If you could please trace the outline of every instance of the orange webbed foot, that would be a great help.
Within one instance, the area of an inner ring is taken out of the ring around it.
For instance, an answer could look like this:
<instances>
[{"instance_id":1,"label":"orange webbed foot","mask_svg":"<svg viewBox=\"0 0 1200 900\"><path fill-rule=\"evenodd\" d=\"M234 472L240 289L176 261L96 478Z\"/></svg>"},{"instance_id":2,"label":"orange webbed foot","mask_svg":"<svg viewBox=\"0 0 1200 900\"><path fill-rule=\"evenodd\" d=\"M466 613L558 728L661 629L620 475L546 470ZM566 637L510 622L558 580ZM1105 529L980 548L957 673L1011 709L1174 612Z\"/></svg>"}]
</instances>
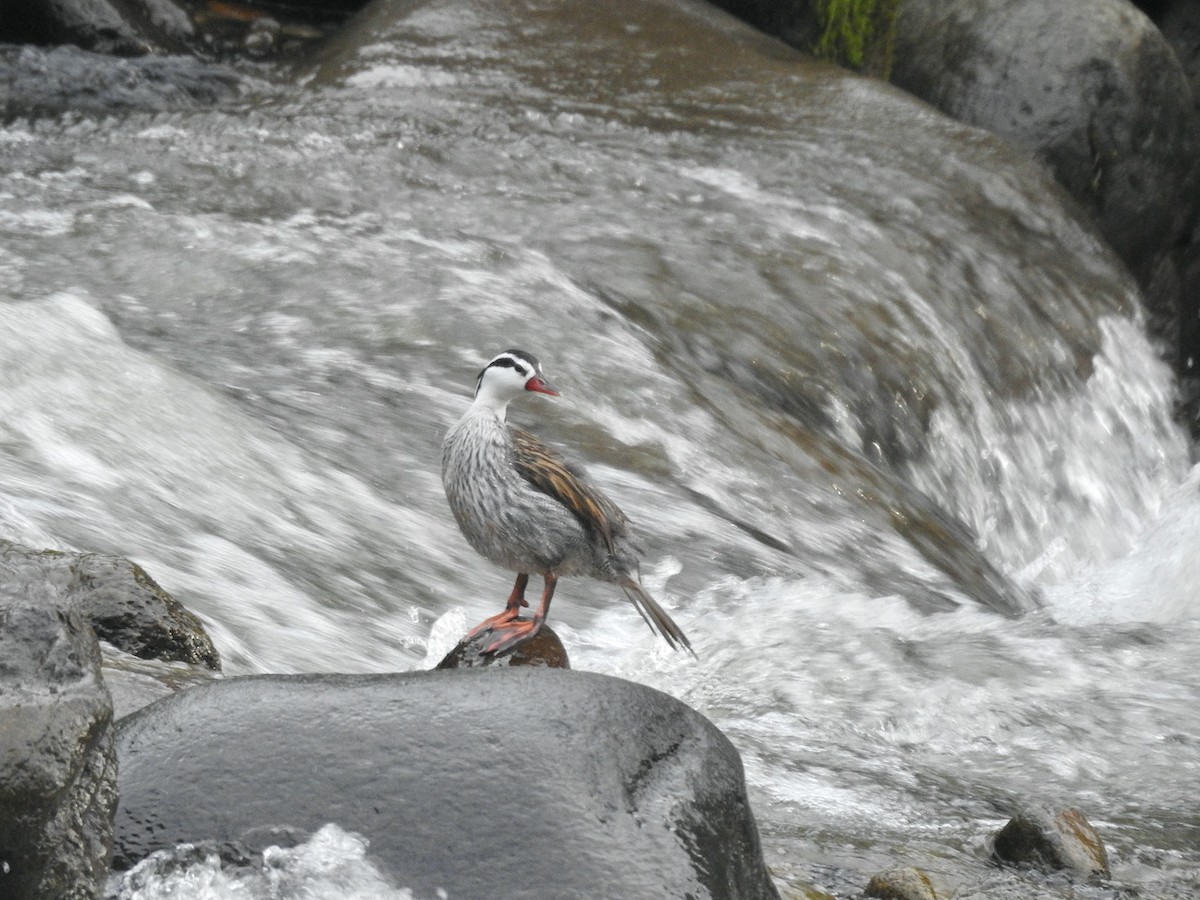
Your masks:
<instances>
[{"instance_id":1,"label":"orange webbed foot","mask_svg":"<svg viewBox=\"0 0 1200 900\"><path fill-rule=\"evenodd\" d=\"M486 655L499 655L515 648L535 636L542 625L542 620L536 617L528 619L514 619L506 623L500 624L492 628L488 636L493 639L479 652Z\"/></svg>"}]
</instances>

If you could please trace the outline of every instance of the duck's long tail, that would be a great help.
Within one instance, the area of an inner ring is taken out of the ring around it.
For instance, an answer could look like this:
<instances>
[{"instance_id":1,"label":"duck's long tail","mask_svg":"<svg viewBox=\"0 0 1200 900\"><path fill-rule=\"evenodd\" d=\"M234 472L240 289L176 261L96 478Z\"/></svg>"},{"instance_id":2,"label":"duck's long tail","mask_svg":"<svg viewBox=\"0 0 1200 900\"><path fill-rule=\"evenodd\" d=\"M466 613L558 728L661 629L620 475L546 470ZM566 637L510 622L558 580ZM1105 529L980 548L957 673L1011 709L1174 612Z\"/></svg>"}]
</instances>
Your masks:
<instances>
[{"instance_id":1,"label":"duck's long tail","mask_svg":"<svg viewBox=\"0 0 1200 900\"><path fill-rule=\"evenodd\" d=\"M645 590L631 575L621 575L617 582L651 629L661 635L673 649L685 648L694 658L696 655L686 635L667 613Z\"/></svg>"}]
</instances>

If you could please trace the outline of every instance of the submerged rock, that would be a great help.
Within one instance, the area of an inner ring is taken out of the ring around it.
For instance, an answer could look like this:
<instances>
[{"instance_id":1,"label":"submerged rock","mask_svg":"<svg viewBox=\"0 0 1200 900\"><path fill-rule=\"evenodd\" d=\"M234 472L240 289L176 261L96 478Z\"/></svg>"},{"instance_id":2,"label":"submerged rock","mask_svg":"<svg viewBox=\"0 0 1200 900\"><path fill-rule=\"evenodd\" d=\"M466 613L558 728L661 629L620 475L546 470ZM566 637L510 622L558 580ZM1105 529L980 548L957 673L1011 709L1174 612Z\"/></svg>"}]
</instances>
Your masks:
<instances>
[{"instance_id":1,"label":"submerged rock","mask_svg":"<svg viewBox=\"0 0 1200 900\"><path fill-rule=\"evenodd\" d=\"M107 872L116 797L116 758L113 745L111 700L100 676L100 654L96 639L78 611L58 605L50 586L13 585L0 585L0 757L0 895L8 900L81 900L97 896Z\"/></svg>"},{"instance_id":2,"label":"submerged rock","mask_svg":"<svg viewBox=\"0 0 1200 900\"><path fill-rule=\"evenodd\" d=\"M0 46L0 120L57 115L70 110L86 114L187 109L212 104L237 92L244 80L227 67L186 56L113 57L68 46L45 49L29 46Z\"/></svg>"},{"instance_id":3,"label":"submerged rock","mask_svg":"<svg viewBox=\"0 0 1200 900\"><path fill-rule=\"evenodd\" d=\"M127 57L192 53L227 56L245 53L259 57L302 48L325 36L367 1L363 0L329 0L287 3L251 0L232 3L173 0L4 0L0 17L0 44L46 47L72 46L94 53ZM80 97L86 94L87 85L81 85Z\"/></svg>"},{"instance_id":4,"label":"submerged rock","mask_svg":"<svg viewBox=\"0 0 1200 900\"><path fill-rule=\"evenodd\" d=\"M119 724L118 749L121 767L115 865L125 869L155 851L183 842L230 841L283 826L310 834L331 821L370 840L368 857L400 885L420 896L479 898L665 897L776 898L746 796L740 757L726 738L702 716L665 694L619 679L577 672L514 668L374 676L260 676L215 682L160 701Z\"/></svg>"},{"instance_id":5,"label":"submerged rock","mask_svg":"<svg viewBox=\"0 0 1200 900\"><path fill-rule=\"evenodd\" d=\"M131 17L106 0L5 0L5 15L0 18L0 42L37 44L46 46L68 44L92 51L128 56L142 55L154 50L154 43ZM168 0L139 0L143 5L152 2L159 6L160 21L187 23L187 17ZM163 6L170 6L175 15L161 16Z\"/></svg>"},{"instance_id":6,"label":"submerged rock","mask_svg":"<svg viewBox=\"0 0 1200 900\"><path fill-rule=\"evenodd\" d=\"M1029 865L1052 870L1067 870L1083 876L1109 875L1107 854L1101 838L1082 813L1074 809L1053 810L1045 807L1033 807L1015 815L993 839L993 856L999 862L1020 865Z\"/></svg>"}]
</instances>

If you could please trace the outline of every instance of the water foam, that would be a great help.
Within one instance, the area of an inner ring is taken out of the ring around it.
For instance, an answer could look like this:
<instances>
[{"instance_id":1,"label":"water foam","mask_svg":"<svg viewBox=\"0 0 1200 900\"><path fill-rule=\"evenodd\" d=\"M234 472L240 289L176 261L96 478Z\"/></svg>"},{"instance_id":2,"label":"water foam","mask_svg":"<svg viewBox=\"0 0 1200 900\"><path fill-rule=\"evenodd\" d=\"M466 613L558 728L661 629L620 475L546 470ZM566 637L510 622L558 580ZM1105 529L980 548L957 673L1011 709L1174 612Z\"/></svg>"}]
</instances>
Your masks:
<instances>
[{"instance_id":1,"label":"water foam","mask_svg":"<svg viewBox=\"0 0 1200 900\"><path fill-rule=\"evenodd\" d=\"M223 863L218 853L187 844L151 855L128 872L113 875L108 882L104 900L327 900L434 900L414 895L408 888L394 887L368 856L368 840L328 823L304 842L290 849L272 845L263 851L260 865L234 867ZM438 891L437 900L446 900L445 891Z\"/></svg>"}]
</instances>

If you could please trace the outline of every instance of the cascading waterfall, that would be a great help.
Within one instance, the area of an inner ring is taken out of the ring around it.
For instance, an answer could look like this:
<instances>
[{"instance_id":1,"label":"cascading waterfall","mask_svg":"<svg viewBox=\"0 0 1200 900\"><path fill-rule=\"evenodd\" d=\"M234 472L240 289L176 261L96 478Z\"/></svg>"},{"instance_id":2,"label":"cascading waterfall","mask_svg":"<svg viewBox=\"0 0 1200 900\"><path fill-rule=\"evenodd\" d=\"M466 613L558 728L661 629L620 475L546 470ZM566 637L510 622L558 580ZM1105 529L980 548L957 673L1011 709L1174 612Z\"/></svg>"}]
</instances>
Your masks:
<instances>
[{"instance_id":1,"label":"cascading waterfall","mask_svg":"<svg viewBox=\"0 0 1200 900\"><path fill-rule=\"evenodd\" d=\"M577 667L619 675L669 691L715 720L742 752L769 860L781 882L849 893L895 860L921 866L962 897L1029 896L1030 876L985 865L982 848L1012 802L1045 795L1086 809L1108 840L1117 882L1163 898L1198 891L1197 818L1187 799L1200 790L1195 538L1200 502L1184 436L1172 421L1173 385L1140 326L1130 280L1039 171L1016 153L871 83L766 53L736 27L665 9L596 13L587 42L570 44L571 25L548 5L430 3L407 15L377 8L300 80L213 110L7 124L0 132L0 535L26 544L114 552L134 558L206 621L231 672L390 671L427 667L508 591L507 576L474 557L454 528L437 478L440 435L464 410L477 367L509 345L535 351L563 398L513 409L512 418L577 453L641 529L650 547L643 578L697 645L698 664L658 646L629 606L604 585L564 581L553 616ZM333 825L248 887L212 862L173 868L156 863L112 887L119 897L168 897L183 877L192 896L299 896L334 870L364 898L407 895L379 882L361 845Z\"/></svg>"}]
</instances>

